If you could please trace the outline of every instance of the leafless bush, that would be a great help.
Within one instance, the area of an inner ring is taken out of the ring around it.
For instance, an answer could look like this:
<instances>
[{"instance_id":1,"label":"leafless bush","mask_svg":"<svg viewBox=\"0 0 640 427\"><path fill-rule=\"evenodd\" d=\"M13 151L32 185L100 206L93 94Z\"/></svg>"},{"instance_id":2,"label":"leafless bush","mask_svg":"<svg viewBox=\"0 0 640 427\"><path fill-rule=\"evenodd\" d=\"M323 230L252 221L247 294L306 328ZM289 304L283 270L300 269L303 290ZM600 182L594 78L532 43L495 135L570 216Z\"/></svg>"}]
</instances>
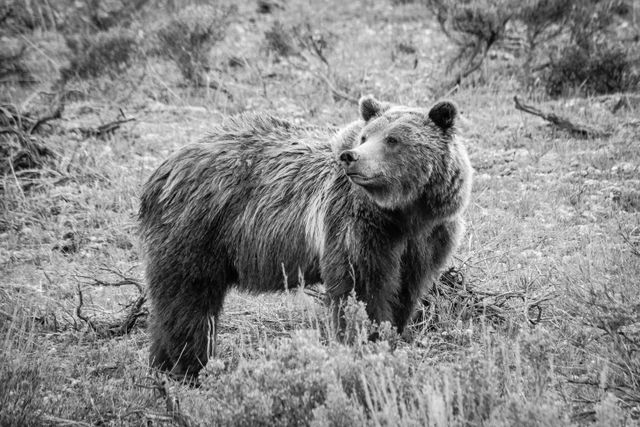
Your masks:
<instances>
[{"instance_id":1,"label":"leafless bush","mask_svg":"<svg viewBox=\"0 0 640 427\"><path fill-rule=\"evenodd\" d=\"M292 25L286 25L276 20L268 31L265 32L265 47L267 51L272 52L278 57L300 56L309 55L318 59L328 66L326 54L331 48L331 41L334 35L315 28L309 21L305 21Z\"/></svg>"},{"instance_id":2,"label":"leafless bush","mask_svg":"<svg viewBox=\"0 0 640 427\"><path fill-rule=\"evenodd\" d=\"M136 14L146 6L149 0L134 0L130 1L122 0L87 0L83 2L75 2L72 7L67 7L62 19L63 21L62 25L65 33L78 32L87 32L106 31L115 27L127 27L132 23L136 16Z\"/></svg>"},{"instance_id":3,"label":"leafless bush","mask_svg":"<svg viewBox=\"0 0 640 427\"><path fill-rule=\"evenodd\" d=\"M29 2L13 0L3 1L0 5L0 34L9 35L21 34L38 28L49 29L55 28L58 16L58 12L52 6L49 2Z\"/></svg>"},{"instance_id":4,"label":"leafless bush","mask_svg":"<svg viewBox=\"0 0 640 427\"><path fill-rule=\"evenodd\" d=\"M31 113L20 111L14 106L10 104L0 105L0 174L6 174L25 169L40 169L50 160L57 156L56 152L49 147L37 133L42 127L44 123L61 117L63 107L60 103L51 113L38 117Z\"/></svg>"},{"instance_id":5,"label":"leafless bush","mask_svg":"<svg viewBox=\"0 0 640 427\"><path fill-rule=\"evenodd\" d=\"M84 78L95 77L105 74L113 76L122 72L128 68L134 60L138 51L135 37L128 31L121 29L113 29L108 31L91 34L87 33L80 35L66 37L66 42L71 54L70 63L68 67L62 70L62 78L64 82L73 77Z\"/></svg>"},{"instance_id":6,"label":"leafless bush","mask_svg":"<svg viewBox=\"0 0 640 427\"><path fill-rule=\"evenodd\" d=\"M179 69L184 79L195 86L202 86L206 84L206 74L210 69L208 54L215 44L224 39L230 18L236 11L236 7L222 6L195 5L187 7L179 11L177 15L172 17L161 23L157 31L158 46L156 53L174 62Z\"/></svg>"},{"instance_id":7,"label":"leafless bush","mask_svg":"<svg viewBox=\"0 0 640 427\"><path fill-rule=\"evenodd\" d=\"M556 0L527 0L522 2L513 0L482 0L467 2L458 2L454 0L425 0L424 3L435 15L444 33L459 47L449 66L458 68L451 82L443 86L445 91L458 84L463 79L480 68L490 49L503 45L506 39L516 37L522 40L521 46L525 52L522 72L527 86L531 86L536 77L544 77L548 94L558 95L570 88L578 88L588 93L606 93L637 88L637 61L630 56L630 52L637 48L637 39L631 46L612 30L620 20L629 19L629 6L625 0L604 1Z\"/></svg>"},{"instance_id":8,"label":"leafless bush","mask_svg":"<svg viewBox=\"0 0 640 427\"><path fill-rule=\"evenodd\" d=\"M492 46L503 37L507 24L514 14L513 0L483 0L462 3L454 0L425 0L424 4L429 8L436 17L442 30L458 47L458 51L449 64L449 70L458 65L458 70L451 81L446 84L444 90L454 87L470 74L479 69Z\"/></svg>"}]
</instances>

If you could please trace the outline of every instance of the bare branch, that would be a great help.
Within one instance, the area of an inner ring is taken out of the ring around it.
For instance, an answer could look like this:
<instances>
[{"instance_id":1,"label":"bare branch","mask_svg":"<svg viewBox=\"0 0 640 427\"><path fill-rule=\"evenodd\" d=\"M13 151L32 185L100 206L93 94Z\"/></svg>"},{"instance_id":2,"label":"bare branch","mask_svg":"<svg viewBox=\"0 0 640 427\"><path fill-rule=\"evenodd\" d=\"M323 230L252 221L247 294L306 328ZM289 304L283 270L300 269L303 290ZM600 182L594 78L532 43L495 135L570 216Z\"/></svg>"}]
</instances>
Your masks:
<instances>
[{"instance_id":1,"label":"bare branch","mask_svg":"<svg viewBox=\"0 0 640 427\"><path fill-rule=\"evenodd\" d=\"M86 276L75 276L77 278L90 280L85 285L105 287L135 286L141 295L125 307L126 313L123 318L109 321L103 321L97 322L82 313L83 299L83 295L79 284L78 283L79 304L76 310L76 316L89 325L93 332L97 333L100 337L112 337L126 335L134 329L141 319L148 316L148 310L146 306L147 297L141 284L137 279L127 277L118 272L109 271L113 273L121 276L121 280L114 282L109 282L99 279Z\"/></svg>"},{"instance_id":2,"label":"bare branch","mask_svg":"<svg viewBox=\"0 0 640 427\"><path fill-rule=\"evenodd\" d=\"M122 119L113 121L97 127L98 128L80 127L74 128L69 131L80 133L84 138L93 137L101 138L113 132L119 128L122 124L137 120L134 118L130 118L128 119Z\"/></svg>"},{"instance_id":3,"label":"bare branch","mask_svg":"<svg viewBox=\"0 0 640 427\"><path fill-rule=\"evenodd\" d=\"M89 318L82 313L82 308L84 303L83 300L83 296L82 291L80 285L78 285L77 288L79 300L78 306L76 308L76 313L77 317L86 323L92 331L96 331L96 329L93 323L90 318Z\"/></svg>"},{"instance_id":4,"label":"bare branch","mask_svg":"<svg viewBox=\"0 0 640 427\"><path fill-rule=\"evenodd\" d=\"M30 128L28 132L30 135L37 131L39 127L49 121L61 118L62 114L64 108L62 103L59 103L56 109L51 113L47 115L38 118L35 122Z\"/></svg>"},{"instance_id":5,"label":"bare branch","mask_svg":"<svg viewBox=\"0 0 640 427\"><path fill-rule=\"evenodd\" d=\"M610 136L610 133L591 128L582 124L576 124L565 118L549 112L544 112L532 106L522 103L517 96L514 96L515 107L519 110L542 118L559 128L581 137L590 138L605 137Z\"/></svg>"}]
</instances>

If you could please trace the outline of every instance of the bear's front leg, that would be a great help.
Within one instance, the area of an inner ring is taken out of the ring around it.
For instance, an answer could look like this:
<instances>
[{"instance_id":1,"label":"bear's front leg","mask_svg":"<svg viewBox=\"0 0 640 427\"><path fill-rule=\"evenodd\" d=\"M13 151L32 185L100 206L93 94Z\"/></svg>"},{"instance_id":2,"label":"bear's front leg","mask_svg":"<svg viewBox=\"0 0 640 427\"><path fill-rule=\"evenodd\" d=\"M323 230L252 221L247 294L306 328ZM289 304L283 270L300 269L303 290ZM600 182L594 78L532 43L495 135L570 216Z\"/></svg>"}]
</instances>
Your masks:
<instances>
[{"instance_id":1,"label":"bear's front leg","mask_svg":"<svg viewBox=\"0 0 640 427\"><path fill-rule=\"evenodd\" d=\"M398 293L398 297L393 306L393 313L394 321L399 333L403 332L405 327L412 317L419 299L428 291L439 277L442 270L446 265L458 243L464 227L461 219L455 218L434 227L430 232L420 234L408 240L405 251L402 256L401 269L401 287Z\"/></svg>"},{"instance_id":2,"label":"bear's front leg","mask_svg":"<svg viewBox=\"0 0 640 427\"><path fill-rule=\"evenodd\" d=\"M360 254L368 254L366 259L351 257L344 253L334 252L322 262L322 276L332 304L333 323L338 339L344 338L346 323L344 317L344 309L349 293L354 289L357 300L365 302L367 313L370 319L378 324L387 321L394 322L393 310L400 284L400 251L394 248L386 251L366 250L361 249Z\"/></svg>"}]
</instances>

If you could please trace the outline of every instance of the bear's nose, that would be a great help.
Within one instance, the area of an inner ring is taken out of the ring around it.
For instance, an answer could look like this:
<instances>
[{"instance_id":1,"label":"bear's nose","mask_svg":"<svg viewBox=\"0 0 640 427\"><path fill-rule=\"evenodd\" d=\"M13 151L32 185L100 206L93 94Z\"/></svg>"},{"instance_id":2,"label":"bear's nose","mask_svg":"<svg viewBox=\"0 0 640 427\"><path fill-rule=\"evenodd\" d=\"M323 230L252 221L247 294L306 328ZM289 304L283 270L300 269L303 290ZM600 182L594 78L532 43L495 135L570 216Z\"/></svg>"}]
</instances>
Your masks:
<instances>
[{"instance_id":1,"label":"bear's nose","mask_svg":"<svg viewBox=\"0 0 640 427\"><path fill-rule=\"evenodd\" d=\"M357 161L359 157L358 154L350 150L349 150L342 152L339 157L340 161L344 163L346 167L347 166Z\"/></svg>"}]
</instances>

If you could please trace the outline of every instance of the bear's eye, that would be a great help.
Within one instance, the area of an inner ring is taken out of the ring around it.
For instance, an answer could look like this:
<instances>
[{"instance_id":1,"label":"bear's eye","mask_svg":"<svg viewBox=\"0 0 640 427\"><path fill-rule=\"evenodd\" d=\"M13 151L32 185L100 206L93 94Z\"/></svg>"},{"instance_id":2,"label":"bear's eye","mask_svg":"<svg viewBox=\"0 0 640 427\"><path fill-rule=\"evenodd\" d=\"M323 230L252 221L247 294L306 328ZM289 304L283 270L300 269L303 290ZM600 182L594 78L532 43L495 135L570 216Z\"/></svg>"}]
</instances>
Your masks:
<instances>
[{"instance_id":1,"label":"bear's eye","mask_svg":"<svg viewBox=\"0 0 640 427\"><path fill-rule=\"evenodd\" d=\"M396 138L392 136L388 136L385 140L388 145L397 145L399 142L400 141Z\"/></svg>"},{"instance_id":2,"label":"bear's eye","mask_svg":"<svg viewBox=\"0 0 640 427\"><path fill-rule=\"evenodd\" d=\"M366 135L362 135L360 139L360 143L362 144L365 143L367 138Z\"/></svg>"}]
</instances>

